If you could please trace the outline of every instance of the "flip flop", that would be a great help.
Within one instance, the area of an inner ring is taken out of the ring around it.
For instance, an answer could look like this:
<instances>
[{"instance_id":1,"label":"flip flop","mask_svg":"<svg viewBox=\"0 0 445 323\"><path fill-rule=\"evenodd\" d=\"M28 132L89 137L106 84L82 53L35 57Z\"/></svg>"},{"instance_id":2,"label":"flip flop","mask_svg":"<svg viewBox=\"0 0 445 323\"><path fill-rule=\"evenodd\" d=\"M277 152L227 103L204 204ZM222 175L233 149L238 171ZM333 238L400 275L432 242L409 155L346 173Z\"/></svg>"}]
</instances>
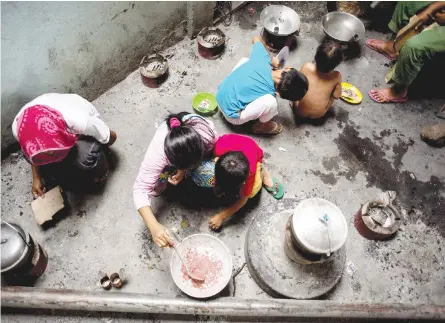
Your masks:
<instances>
[{"instance_id":1,"label":"flip flop","mask_svg":"<svg viewBox=\"0 0 445 323\"><path fill-rule=\"evenodd\" d=\"M255 130L252 126L252 130L254 134L261 134L272 135L276 135L282 132L283 128L281 124L274 121L272 121L275 125L273 129L270 131L261 131Z\"/></svg>"},{"instance_id":2,"label":"flip flop","mask_svg":"<svg viewBox=\"0 0 445 323\"><path fill-rule=\"evenodd\" d=\"M372 100L378 103L402 103L407 101L408 100L407 97L402 98L398 99L390 99L388 98L384 95L380 93L377 94L381 97L383 97L383 100L376 96L376 94L372 92L376 90L370 90L368 94Z\"/></svg>"},{"instance_id":3,"label":"flip flop","mask_svg":"<svg viewBox=\"0 0 445 323\"><path fill-rule=\"evenodd\" d=\"M398 58L394 57L392 57L387 54L383 52L379 46L375 46L379 43L384 42L381 40L374 39L370 39L365 42L366 46L384 56L392 61L394 61Z\"/></svg>"},{"instance_id":4,"label":"flip flop","mask_svg":"<svg viewBox=\"0 0 445 323\"><path fill-rule=\"evenodd\" d=\"M271 188L268 187L263 185L266 190L276 199L278 200L282 198L284 195L284 187L281 183L280 184L274 176L273 178L273 187Z\"/></svg>"},{"instance_id":5,"label":"flip flop","mask_svg":"<svg viewBox=\"0 0 445 323\"><path fill-rule=\"evenodd\" d=\"M348 103L354 104L358 104L362 102L363 96L361 92L354 86L350 83L342 82L341 84L342 88L341 99Z\"/></svg>"}]
</instances>

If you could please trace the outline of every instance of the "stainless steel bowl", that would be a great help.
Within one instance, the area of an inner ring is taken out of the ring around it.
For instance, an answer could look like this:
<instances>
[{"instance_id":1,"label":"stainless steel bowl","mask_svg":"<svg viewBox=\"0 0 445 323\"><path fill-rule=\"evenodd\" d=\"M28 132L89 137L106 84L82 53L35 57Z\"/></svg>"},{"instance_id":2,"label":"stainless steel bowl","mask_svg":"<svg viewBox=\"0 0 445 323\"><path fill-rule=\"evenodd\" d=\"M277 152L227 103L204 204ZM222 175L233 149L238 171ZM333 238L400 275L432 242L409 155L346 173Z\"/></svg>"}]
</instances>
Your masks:
<instances>
[{"instance_id":1,"label":"stainless steel bowl","mask_svg":"<svg viewBox=\"0 0 445 323\"><path fill-rule=\"evenodd\" d=\"M261 13L260 20L266 30L271 33L278 36L286 36L294 33L298 31L300 27L300 18L298 14L293 10L287 6L279 5L270 5L265 8Z\"/></svg>"},{"instance_id":2,"label":"stainless steel bowl","mask_svg":"<svg viewBox=\"0 0 445 323\"><path fill-rule=\"evenodd\" d=\"M342 12L337 11L326 14L323 18L322 22L322 26L325 34L333 39L343 43L354 41L358 41L364 38L365 28L362 22L356 17L348 13Z\"/></svg>"}]
</instances>

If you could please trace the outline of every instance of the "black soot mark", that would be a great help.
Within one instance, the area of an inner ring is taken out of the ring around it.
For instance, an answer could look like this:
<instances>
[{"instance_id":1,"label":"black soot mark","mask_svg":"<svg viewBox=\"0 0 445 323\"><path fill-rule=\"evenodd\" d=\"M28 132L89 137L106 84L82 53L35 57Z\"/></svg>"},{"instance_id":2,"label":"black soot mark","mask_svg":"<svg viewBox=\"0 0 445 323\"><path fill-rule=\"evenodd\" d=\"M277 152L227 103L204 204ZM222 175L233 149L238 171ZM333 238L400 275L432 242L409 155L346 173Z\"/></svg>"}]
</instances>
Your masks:
<instances>
[{"instance_id":1,"label":"black soot mark","mask_svg":"<svg viewBox=\"0 0 445 323\"><path fill-rule=\"evenodd\" d=\"M384 191L393 190L397 192L397 200L406 210L416 209L422 212L415 212L406 220L415 223L419 218L427 225L437 228L442 237L445 237L445 198L441 195L445 190L445 183L441 182L436 176L431 176L430 180L425 182L412 178L409 171L400 171L398 168L404 155L408 149L414 142L411 140L407 143L400 142L393 147L396 157L393 165L385 157L385 152L375 143L369 138L360 138L358 132L353 126L348 124L344 128L343 132L334 140L340 151L340 158L352 169L356 172L361 171L366 172L367 187L374 186Z\"/></svg>"}]
</instances>

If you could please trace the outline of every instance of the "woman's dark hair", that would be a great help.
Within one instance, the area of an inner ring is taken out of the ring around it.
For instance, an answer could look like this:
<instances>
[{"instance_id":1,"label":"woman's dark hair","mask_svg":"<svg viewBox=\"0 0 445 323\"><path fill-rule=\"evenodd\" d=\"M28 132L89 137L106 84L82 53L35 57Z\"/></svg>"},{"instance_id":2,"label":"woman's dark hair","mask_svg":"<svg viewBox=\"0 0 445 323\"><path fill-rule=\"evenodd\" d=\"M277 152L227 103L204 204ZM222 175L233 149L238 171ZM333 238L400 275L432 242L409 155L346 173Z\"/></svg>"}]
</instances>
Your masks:
<instances>
[{"instance_id":1,"label":"woman's dark hair","mask_svg":"<svg viewBox=\"0 0 445 323\"><path fill-rule=\"evenodd\" d=\"M338 42L332 40L328 40L319 45L316 51L315 58L314 58L317 70L323 73L327 73L333 70L343 61L344 55L341 46Z\"/></svg>"},{"instance_id":2,"label":"woman's dark hair","mask_svg":"<svg viewBox=\"0 0 445 323\"><path fill-rule=\"evenodd\" d=\"M187 112L183 112L176 114L170 114L165 120L169 129L164 142L164 150L167 158L172 165L177 168L183 170L191 168L201 162L206 152L207 148L213 148L210 144L210 142L206 142L198 132L193 128L198 124L203 125L206 132L208 132L210 138L214 138L214 133L208 124L206 120L197 115L190 114ZM190 115L185 122L183 121L184 117ZM210 139L213 144L214 140Z\"/></svg>"},{"instance_id":3,"label":"woman's dark hair","mask_svg":"<svg viewBox=\"0 0 445 323\"><path fill-rule=\"evenodd\" d=\"M297 101L302 99L307 92L308 88L308 81L305 75L293 68L282 71L281 80L277 87L277 91L281 98L291 101Z\"/></svg>"},{"instance_id":4,"label":"woman's dark hair","mask_svg":"<svg viewBox=\"0 0 445 323\"><path fill-rule=\"evenodd\" d=\"M249 163L247 158L242 152L238 151L232 151L224 154L218 159L215 165L215 181L216 187L215 187L217 194L234 195L239 195L240 188L247 179L249 174Z\"/></svg>"}]
</instances>

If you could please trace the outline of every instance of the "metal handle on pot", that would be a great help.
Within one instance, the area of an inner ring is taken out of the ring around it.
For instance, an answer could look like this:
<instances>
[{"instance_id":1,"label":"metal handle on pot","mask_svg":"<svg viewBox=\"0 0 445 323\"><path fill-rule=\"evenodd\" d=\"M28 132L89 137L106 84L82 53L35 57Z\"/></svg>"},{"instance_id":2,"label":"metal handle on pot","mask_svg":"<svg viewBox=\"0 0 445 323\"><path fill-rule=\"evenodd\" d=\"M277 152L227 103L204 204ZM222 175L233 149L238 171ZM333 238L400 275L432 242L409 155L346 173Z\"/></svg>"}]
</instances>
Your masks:
<instances>
[{"instance_id":1,"label":"metal handle on pot","mask_svg":"<svg viewBox=\"0 0 445 323\"><path fill-rule=\"evenodd\" d=\"M348 42L354 42L359 40L359 36L356 32L349 40Z\"/></svg>"},{"instance_id":2,"label":"metal handle on pot","mask_svg":"<svg viewBox=\"0 0 445 323\"><path fill-rule=\"evenodd\" d=\"M278 35L279 29L279 28L277 25L274 29L274 33L277 35Z\"/></svg>"},{"instance_id":3,"label":"metal handle on pot","mask_svg":"<svg viewBox=\"0 0 445 323\"><path fill-rule=\"evenodd\" d=\"M7 225L15 231L16 231L23 241L29 248L31 247L27 242L26 240L22 235L14 226L7 222L3 220L1 220L1 222ZM7 239L2 239L1 242L2 245L4 243L7 242Z\"/></svg>"},{"instance_id":4,"label":"metal handle on pot","mask_svg":"<svg viewBox=\"0 0 445 323\"><path fill-rule=\"evenodd\" d=\"M142 59L139 65L140 68L144 63L146 63L146 62L148 58L146 54Z\"/></svg>"}]
</instances>

